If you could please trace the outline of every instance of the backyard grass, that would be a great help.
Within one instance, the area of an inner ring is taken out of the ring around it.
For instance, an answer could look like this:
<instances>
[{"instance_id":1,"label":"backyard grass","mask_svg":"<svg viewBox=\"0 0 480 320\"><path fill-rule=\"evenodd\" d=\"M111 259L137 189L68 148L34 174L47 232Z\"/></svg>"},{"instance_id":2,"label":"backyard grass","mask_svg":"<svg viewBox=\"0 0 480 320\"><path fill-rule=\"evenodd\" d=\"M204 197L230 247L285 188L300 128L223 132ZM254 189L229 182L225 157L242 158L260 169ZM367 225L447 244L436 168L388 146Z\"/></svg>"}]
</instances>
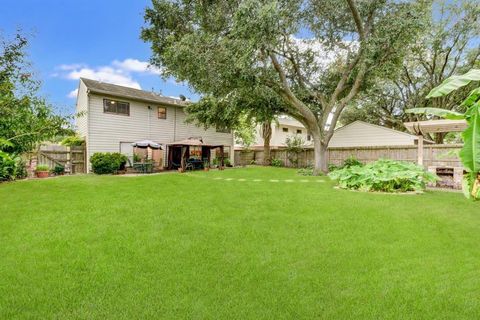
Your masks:
<instances>
[{"instance_id":1,"label":"backyard grass","mask_svg":"<svg viewBox=\"0 0 480 320\"><path fill-rule=\"evenodd\" d=\"M291 319L479 319L480 312L480 204L467 201L458 193L430 192L420 195L398 195L370 194L333 189L328 177L299 177L294 170L275 168L248 168L183 174L176 173L136 177L114 176L78 176L0 184L0 319Z\"/></svg>"}]
</instances>

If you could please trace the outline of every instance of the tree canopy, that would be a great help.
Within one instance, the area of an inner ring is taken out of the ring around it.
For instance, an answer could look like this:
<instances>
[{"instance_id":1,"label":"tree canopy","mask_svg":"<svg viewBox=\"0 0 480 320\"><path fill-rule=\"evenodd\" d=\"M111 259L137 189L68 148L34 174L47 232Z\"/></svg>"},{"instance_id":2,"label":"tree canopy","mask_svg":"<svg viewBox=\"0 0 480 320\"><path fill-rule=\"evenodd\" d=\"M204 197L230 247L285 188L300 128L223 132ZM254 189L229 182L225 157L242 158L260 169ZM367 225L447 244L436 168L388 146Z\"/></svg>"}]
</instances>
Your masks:
<instances>
[{"instance_id":1,"label":"tree canopy","mask_svg":"<svg viewBox=\"0 0 480 320\"><path fill-rule=\"evenodd\" d=\"M14 39L9 41L1 38L0 59L0 138L2 142L0 150L15 154L30 151L40 142L71 131L68 118L55 114L52 106L47 103L45 99L38 95L39 82L35 80L31 71L31 67L25 59L25 49L28 43L26 38L18 33Z\"/></svg>"},{"instance_id":2,"label":"tree canopy","mask_svg":"<svg viewBox=\"0 0 480 320\"><path fill-rule=\"evenodd\" d=\"M477 0L461 0L453 2L442 0L438 0L433 3L430 18L418 41L412 43L402 65L401 71L397 78L387 79L371 87L359 97L355 103L349 105L346 111L342 116L341 123L349 123L358 119L404 131L403 121L425 120L425 115L414 115L404 112L409 108L419 108L434 107L463 112L459 103L472 87L471 85L447 96L431 99L426 99L428 92L452 75L464 73L473 68L480 66L480 45L479 41L480 27L480 7ZM446 133L440 133L433 136L437 143L442 143Z\"/></svg>"},{"instance_id":3,"label":"tree canopy","mask_svg":"<svg viewBox=\"0 0 480 320\"><path fill-rule=\"evenodd\" d=\"M145 11L146 26L142 31L142 38L151 43L152 54L151 63L164 69L164 76L173 76L180 81L185 81L196 91L218 98L225 98L238 91L266 92L282 102L288 114L301 122L311 133L314 143L316 172L327 169L325 152L337 121L345 106L378 77L391 77L401 64L408 44L415 42L419 30L423 28L428 3L423 1L373 1L335 0L313 1L291 0L263 1L252 0L200 1L183 0L179 1L153 0L152 6Z\"/></svg>"}]
</instances>

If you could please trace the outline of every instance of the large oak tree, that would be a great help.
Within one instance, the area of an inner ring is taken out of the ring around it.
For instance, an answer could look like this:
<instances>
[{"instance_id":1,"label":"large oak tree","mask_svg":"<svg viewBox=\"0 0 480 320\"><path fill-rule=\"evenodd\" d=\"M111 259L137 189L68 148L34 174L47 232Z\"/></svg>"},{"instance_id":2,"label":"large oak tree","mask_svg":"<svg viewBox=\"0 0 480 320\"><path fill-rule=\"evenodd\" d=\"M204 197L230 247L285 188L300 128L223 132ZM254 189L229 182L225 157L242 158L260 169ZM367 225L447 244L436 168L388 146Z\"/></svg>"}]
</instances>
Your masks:
<instances>
[{"instance_id":1,"label":"large oak tree","mask_svg":"<svg viewBox=\"0 0 480 320\"><path fill-rule=\"evenodd\" d=\"M362 90L379 77L391 76L401 63L408 44L416 40L417 33L423 26L428 4L422 1L352 0L325 0L319 1L285 0L269 1L247 0L199 1L186 0L152 0L152 7L146 10L145 17L147 25L142 31L142 38L151 43L152 54L151 63L164 69L164 76L173 76L178 80L187 82L196 91L219 98L227 96L237 90L257 89L275 94L283 101L289 115L300 121L312 135L315 152L315 172L327 171L326 150L338 119L344 109Z\"/></svg>"}]
</instances>

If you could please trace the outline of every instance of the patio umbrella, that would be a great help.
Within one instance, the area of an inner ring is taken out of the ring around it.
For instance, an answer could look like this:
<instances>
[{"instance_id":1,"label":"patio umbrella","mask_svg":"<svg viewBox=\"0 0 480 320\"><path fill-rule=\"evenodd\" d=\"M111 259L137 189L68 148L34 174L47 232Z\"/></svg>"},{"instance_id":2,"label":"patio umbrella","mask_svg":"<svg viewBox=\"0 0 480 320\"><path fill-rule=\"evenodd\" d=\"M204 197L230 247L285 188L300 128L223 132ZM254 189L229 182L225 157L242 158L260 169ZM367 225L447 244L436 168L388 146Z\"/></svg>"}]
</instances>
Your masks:
<instances>
[{"instance_id":1,"label":"patio umbrella","mask_svg":"<svg viewBox=\"0 0 480 320\"><path fill-rule=\"evenodd\" d=\"M162 146L159 144L150 140L144 140L140 141L132 143L133 148L134 147L143 148L147 148L149 147L153 149L158 149L163 150Z\"/></svg>"}]
</instances>

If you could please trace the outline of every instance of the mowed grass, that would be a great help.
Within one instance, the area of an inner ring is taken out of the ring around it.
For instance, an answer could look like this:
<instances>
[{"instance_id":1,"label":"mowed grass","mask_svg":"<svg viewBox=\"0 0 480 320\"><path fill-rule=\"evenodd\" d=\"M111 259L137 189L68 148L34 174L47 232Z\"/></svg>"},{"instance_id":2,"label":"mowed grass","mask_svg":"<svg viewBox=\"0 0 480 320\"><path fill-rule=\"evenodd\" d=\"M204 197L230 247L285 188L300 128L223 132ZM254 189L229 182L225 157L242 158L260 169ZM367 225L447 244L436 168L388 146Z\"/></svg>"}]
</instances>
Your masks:
<instances>
[{"instance_id":1,"label":"mowed grass","mask_svg":"<svg viewBox=\"0 0 480 320\"><path fill-rule=\"evenodd\" d=\"M398 195L368 194L334 189L328 177L299 177L294 170L275 168L248 168L183 174L176 173L135 177L113 176L76 176L0 184L0 319L373 319L479 319L480 313L480 204L467 201L459 193L429 192L422 195Z\"/></svg>"}]
</instances>

